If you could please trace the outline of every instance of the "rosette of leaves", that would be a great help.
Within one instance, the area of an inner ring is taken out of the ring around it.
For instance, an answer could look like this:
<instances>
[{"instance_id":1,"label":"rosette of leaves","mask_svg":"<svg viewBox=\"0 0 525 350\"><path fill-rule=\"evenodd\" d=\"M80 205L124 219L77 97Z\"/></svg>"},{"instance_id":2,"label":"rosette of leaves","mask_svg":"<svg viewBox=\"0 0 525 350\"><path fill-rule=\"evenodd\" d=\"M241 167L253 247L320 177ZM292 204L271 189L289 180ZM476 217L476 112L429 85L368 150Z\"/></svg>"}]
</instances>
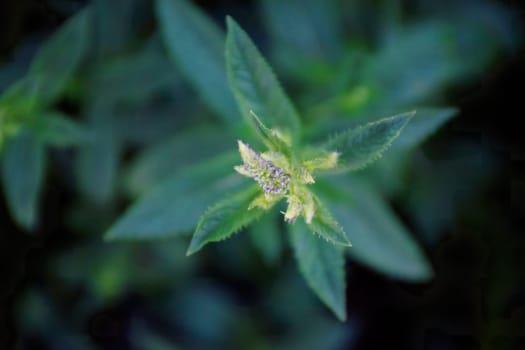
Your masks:
<instances>
[{"instance_id":1,"label":"rosette of leaves","mask_svg":"<svg viewBox=\"0 0 525 350\"><path fill-rule=\"evenodd\" d=\"M164 40L173 61L213 110L223 116L232 134L223 133L215 139L205 132L190 129L180 135L181 140L188 140L184 154L166 158L163 152L148 152L133 164L129 177L133 187L146 189L135 193L141 196L109 230L105 237L109 240L138 240L174 237L194 232L187 254L192 255L209 243L224 240L248 227L255 246L272 260L280 249L276 216L280 212L301 273L310 287L324 303L342 320L346 318L345 285L345 255L390 276L412 281L426 280L431 277L432 271L421 250L382 198L368 182L349 173L366 167L379 159L404 129L408 132L408 140L421 140L454 114L451 109L431 113L424 111L421 120L411 112L399 114L345 130L326 137L325 142L313 143L306 139L307 132L295 107L279 83L271 68L250 38L232 18L227 19L226 56L222 56L220 47L221 31L197 9L184 1L157 0L157 15ZM251 131L247 131L223 112L229 108L218 108L213 101L225 101L229 98L235 103ZM156 174L157 156L172 163L184 164L170 173ZM236 137L239 153L229 152L206 158L199 154L207 149L222 149L230 142L232 152ZM197 154L197 160L188 164L185 158L188 152ZM208 53L198 59L201 69L196 68L194 57L204 52ZM233 99L221 88L224 84L231 89ZM200 75L216 78L207 85ZM182 145L179 141L175 150L179 150ZM220 67L226 65L225 73Z\"/></svg>"},{"instance_id":2,"label":"rosette of leaves","mask_svg":"<svg viewBox=\"0 0 525 350\"><path fill-rule=\"evenodd\" d=\"M291 241L300 269L306 280L319 297L341 320L345 319L344 249L351 249L351 227L342 227L319 197L315 184L318 177L361 169L377 160L398 136L413 116L413 112L401 114L347 130L335 135L319 145L306 145L301 138L301 128L300 119L294 106L277 81L271 69L248 36L232 19L228 18L228 35L226 41L226 62L229 81L240 110L254 130L265 151L258 152L242 141L237 141L242 164L235 166L235 170L241 175L251 178L253 182L237 192L224 198L207 210L200 219L187 252L192 255L209 243L224 240L256 220L264 220L264 215L281 202L286 202L286 210L282 212L287 223Z\"/></svg>"}]
</instances>

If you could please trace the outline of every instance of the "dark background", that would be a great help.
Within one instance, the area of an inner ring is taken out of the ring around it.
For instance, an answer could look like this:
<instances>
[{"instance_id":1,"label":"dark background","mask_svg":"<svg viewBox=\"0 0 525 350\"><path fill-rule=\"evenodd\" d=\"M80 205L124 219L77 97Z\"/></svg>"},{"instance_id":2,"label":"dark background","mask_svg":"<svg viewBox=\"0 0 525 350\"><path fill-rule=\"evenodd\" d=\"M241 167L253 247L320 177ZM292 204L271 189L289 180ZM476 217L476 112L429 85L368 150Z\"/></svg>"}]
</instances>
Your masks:
<instances>
[{"instance_id":1,"label":"dark background","mask_svg":"<svg viewBox=\"0 0 525 350\"><path fill-rule=\"evenodd\" d=\"M481 349L480 339L491 334L489 348L525 349L525 236L524 230L525 168L524 115L525 49L521 49L509 57L504 57L478 80L449 92L450 100L461 109L461 114L431 139L428 149L438 155L444 152L454 140L469 140L497 158L498 168L489 185L460 208L452 230L444 235L428 253L437 276L431 283L420 285L401 283L354 264L350 273L352 286L347 295L349 314L364 320L362 336L357 340L356 349L408 348L439 349ZM42 224L37 232L28 234L16 228L10 218L3 197L0 202L0 349L11 349L24 336L15 325L15 303L20 292L32 284L46 285L48 276L44 268L46 260L76 244L78 239L63 227L63 216L74 195L60 184L60 180L52 170L44 189ZM0 59L12 56L17 45L29 37L45 36L62 23L69 13L55 13L49 1L24 0L16 1L3 0L0 4ZM120 331L105 333L97 332L97 327L127 324L130 315L145 309L139 296L132 296L104 310L97 310L85 327L85 333L103 348L125 348ZM225 12L250 13L251 2L231 1L197 1L207 11L218 16ZM249 287L236 285L236 281L226 281L232 289L240 290L239 297L249 301L257 297ZM525 4L520 1L505 1L521 18L525 18ZM38 339L25 339L32 349L40 349ZM503 303L504 314L493 314L494 306ZM30 54L17 53L21 59L29 59ZM70 1L73 10L81 1ZM411 217L400 210L400 214L409 221ZM497 295L512 295L502 301ZM65 303L72 297L65 295Z\"/></svg>"}]
</instances>

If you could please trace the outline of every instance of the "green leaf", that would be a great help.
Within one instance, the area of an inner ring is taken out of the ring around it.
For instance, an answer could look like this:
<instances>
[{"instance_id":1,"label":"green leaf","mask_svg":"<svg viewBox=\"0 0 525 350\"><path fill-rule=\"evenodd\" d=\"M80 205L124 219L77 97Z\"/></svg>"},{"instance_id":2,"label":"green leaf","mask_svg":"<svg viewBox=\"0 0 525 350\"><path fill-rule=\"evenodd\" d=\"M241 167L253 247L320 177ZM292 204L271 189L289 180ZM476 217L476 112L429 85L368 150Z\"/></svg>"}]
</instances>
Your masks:
<instances>
[{"instance_id":1,"label":"green leaf","mask_svg":"<svg viewBox=\"0 0 525 350\"><path fill-rule=\"evenodd\" d=\"M238 120L238 114L233 96L228 86L224 58L224 34L221 29L192 4L184 0L156 0L156 12L162 35L170 56L180 68L181 72L205 100L223 119L227 124L234 125Z\"/></svg>"},{"instance_id":2,"label":"green leaf","mask_svg":"<svg viewBox=\"0 0 525 350\"><path fill-rule=\"evenodd\" d=\"M180 170L180 168L210 157L226 150L229 145L228 135L221 132L215 127L201 126L180 131L173 137L159 142L148 148L137 157L130 166L127 171L125 182L126 188L134 195L143 194L154 187L158 183L163 182L166 178Z\"/></svg>"},{"instance_id":3,"label":"green leaf","mask_svg":"<svg viewBox=\"0 0 525 350\"><path fill-rule=\"evenodd\" d=\"M421 143L439 129L444 124L458 113L458 109L452 107L432 108L428 107L426 108L418 108L417 113L410 121L399 136L392 145L392 150L396 150L409 149L414 147Z\"/></svg>"},{"instance_id":4,"label":"green leaf","mask_svg":"<svg viewBox=\"0 0 525 350\"><path fill-rule=\"evenodd\" d=\"M79 190L86 198L98 204L106 204L112 199L115 190L117 177L117 172L123 147L122 141L116 127L114 120L114 110L109 106L101 103L96 105L88 106L87 117L87 123L91 137L89 141L79 146L76 168L76 172Z\"/></svg>"},{"instance_id":5,"label":"green leaf","mask_svg":"<svg viewBox=\"0 0 525 350\"><path fill-rule=\"evenodd\" d=\"M232 18L228 17L227 21L228 31L226 41L226 64L230 86L236 99L241 112L250 123L250 125L253 121L249 111L254 111L264 124L273 129L278 129L285 133L290 133L293 140L297 140L300 132L300 119L293 105L279 83L270 67L249 37Z\"/></svg>"},{"instance_id":6,"label":"green leaf","mask_svg":"<svg viewBox=\"0 0 525 350\"><path fill-rule=\"evenodd\" d=\"M34 79L38 82L39 97L47 103L52 103L64 89L69 80L86 55L89 48L90 40L90 25L91 13L88 9L84 9L70 19L49 39L45 43L38 52L31 65L28 75L29 78Z\"/></svg>"},{"instance_id":7,"label":"green leaf","mask_svg":"<svg viewBox=\"0 0 525 350\"><path fill-rule=\"evenodd\" d=\"M351 230L350 235L353 245L347 252L353 259L389 276L410 281L425 281L432 277L432 269L426 258L416 242L392 210L378 194L365 183L352 179L347 176L343 178L336 178L329 183L325 180L319 180L318 185L324 190L320 194L341 224Z\"/></svg>"},{"instance_id":8,"label":"green leaf","mask_svg":"<svg viewBox=\"0 0 525 350\"><path fill-rule=\"evenodd\" d=\"M267 265L275 265L281 254L282 253L283 245L280 234L279 220L277 211L272 211L268 217L264 220L260 220L253 223L250 227L248 232L252 243Z\"/></svg>"},{"instance_id":9,"label":"green leaf","mask_svg":"<svg viewBox=\"0 0 525 350\"><path fill-rule=\"evenodd\" d=\"M114 0L110 1L102 0L93 0L90 5L93 15L92 26L91 30L94 38L93 43L93 50L96 54L97 60L102 60L124 49L137 38L137 36L142 34L144 29L145 25L149 24L150 7L150 3L140 0Z\"/></svg>"},{"instance_id":10,"label":"green leaf","mask_svg":"<svg viewBox=\"0 0 525 350\"><path fill-rule=\"evenodd\" d=\"M119 240L160 239L180 235L194 229L200 215L204 212L211 202L218 200L232 191L235 191L248 182L233 171L233 166L239 162L239 157L237 153L226 153L193 166L179 168L178 171L135 202L117 221L109 230L104 237L109 240Z\"/></svg>"},{"instance_id":11,"label":"green leaf","mask_svg":"<svg viewBox=\"0 0 525 350\"><path fill-rule=\"evenodd\" d=\"M317 234L328 242L338 245L350 247L352 245L348 239L346 234L343 229L328 210L321 202L319 198L315 197L315 213L311 223L308 225L310 230Z\"/></svg>"},{"instance_id":12,"label":"green leaf","mask_svg":"<svg viewBox=\"0 0 525 350\"><path fill-rule=\"evenodd\" d=\"M380 158L385 151L390 147L392 141L396 139L416 112L408 112L384 119L351 129L337 135L327 142L322 148L331 151L336 151L340 153L338 161L338 170L343 171L349 171L361 169Z\"/></svg>"},{"instance_id":13,"label":"green leaf","mask_svg":"<svg viewBox=\"0 0 525 350\"><path fill-rule=\"evenodd\" d=\"M287 155L291 155L290 140L276 130L267 128L259 118L253 111L250 111L251 118L256 131L258 135L266 146L271 150L277 151L283 153Z\"/></svg>"},{"instance_id":14,"label":"green leaf","mask_svg":"<svg viewBox=\"0 0 525 350\"><path fill-rule=\"evenodd\" d=\"M87 89L87 99L94 100L102 96L105 100L119 103L123 102L134 106L143 104L160 93L175 90L178 76L172 68L172 64L166 55L159 37L155 35L147 40L145 44L136 51L101 61L90 71Z\"/></svg>"},{"instance_id":15,"label":"green leaf","mask_svg":"<svg viewBox=\"0 0 525 350\"><path fill-rule=\"evenodd\" d=\"M306 57L329 61L340 57L343 49L342 45L345 41L342 35L342 19L337 0L327 0L323 1L311 0L264 0L260 2L264 21L271 35L279 50L285 50L290 66L294 65L292 59L294 55L296 60ZM293 12L293 25L290 25L290 16Z\"/></svg>"},{"instance_id":16,"label":"green leaf","mask_svg":"<svg viewBox=\"0 0 525 350\"><path fill-rule=\"evenodd\" d=\"M326 242L312 234L309 227L302 220L298 220L295 224L289 226L290 230L291 243L301 272L310 287L318 296L334 313L342 322L346 319L345 284L344 257L342 248Z\"/></svg>"},{"instance_id":17,"label":"green leaf","mask_svg":"<svg viewBox=\"0 0 525 350\"><path fill-rule=\"evenodd\" d=\"M89 133L85 128L76 122L59 112L50 111L38 116L32 122L30 126L36 137L38 137L43 143L55 146L67 146L83 144L89 140Z\"/></svg>"},{"instance_id":18,"label":"green leaf","mask_svg":"<svg viewBox=\"0 0 525 350\"><path fill-rule=\"evenodd\" d=\"M220 241L230 237L232 234L236 233L253 221L262 215L264 211L257 207L248 210L249 205L256 197L260 195L260 190L258 186L252 186L245 190L225 199L209 209L201 218L188 248L187 255L194 254L208 243Z\"/></svg>"},{"instance_id":19,"label":"green leaf","mask_svg":"<svg viewBox=\"0 0 525 350\"><path fill-rule=\"evenodd\" d=\"M362 81L377 88L381 97L380 105L390 107L408 105L421 102L428 98L440 95L446 85L452 83L455 77L455 68L459 58L455 53L454 44L459 33L455 33L449 21L434 21L419 21L396 32L390 31L388 37L389 41L382 46L379 51L368 59L363 70Z\"/></svg>"},{"instance_id":20,"label":"green leaf","mask_svg":"<svg viewBox=\"0 0 525 350\"><path fill-rule=\"evenodd\" d=\"M23 228L29 230L33 229L36 223L38 203L43 180L45 165L44 148L41 142L35 138L26 130L22 128L17 135L8 142L4 151L2 161L2 179L4 191L9 209L14 220Z\"/></svg>"}]
</instances>

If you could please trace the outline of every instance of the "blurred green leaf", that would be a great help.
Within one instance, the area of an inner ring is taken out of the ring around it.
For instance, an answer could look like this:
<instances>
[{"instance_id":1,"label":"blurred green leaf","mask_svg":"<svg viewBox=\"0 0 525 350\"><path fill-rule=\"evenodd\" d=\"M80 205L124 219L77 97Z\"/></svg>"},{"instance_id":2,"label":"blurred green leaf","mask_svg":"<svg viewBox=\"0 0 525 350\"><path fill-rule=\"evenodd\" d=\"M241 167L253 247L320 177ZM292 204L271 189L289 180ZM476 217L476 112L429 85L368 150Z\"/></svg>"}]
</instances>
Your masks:
<instances>
[{"instance_id":1,"label":"blurred green leaf","mask_svg":"<svg viewBox=\"0 0 525 350\"><path fill-rule=\"evenodd\" d=\"M416 242L394 213L377 193L365 183L346 176L333 180L331 184L325 180L319 183L324 190L320 194L341 224L348 229L348 235L352 241L352 247L346 250L349 255L356 260L384 274L397 278L410 281L425 281L431 278L433 273L430 265Z\"/></svg>"},{"instance_id":2,"label":"blurred green leaf","mask_svg":"<svg viewBox=\"0 0 525 350\"><path fill-rule=\"evenodd\" d=\"M418 108L415 115L405 127L402 132L392 145L391 150L394 151L409 149L414 147L421 143L435 132L442 126L459 112L457 108L449 107L433 108L427 107L425 108Z\"/></svg>"},{"instance_id":3,"label":"blurred green leaf","mask_svg":"<svg viewBox=\"0 0 525 350\"><path fill-rule=\"evenodd\" d=\"M344 257L343 250L339 247L327 242L311 233L309 228L302 220L298 220L297 222L290 226L290 231L291 243L301 272L310 287L318 296L334 313L342 322L346 319L345 284Z\"/></svg>"},{"instance_id":4,"label":"blurred green leaf","mask_svg":"<svg viewBox=\"0 0 525 350\"><path fill-rule=\"evenodd\" d=\"M289 54L294 52L295 58L306 55L328 60L336 58L342 53L342 46L343 42L341 17L337 7L337 1L331 0L322 1L310 0L261 0L261 6L265 22L279 48L287 49ZM290 14L293 14L293 26L290 26Z\"/></svg>"},{"instance_id":5,"label":"blurred green leaf","mask_svg":"<svg viewBox=\"0 0 525 350\"><path fill-rule=\"evenodd\" d=\"M171 67L171 63L163 52L160 40L157 36L153 36L138 50L128 54L106 59L95 66L89 77L87 95L92 100L103 97L106 101L123 102L136 106L145 102L161 92L173 90L177 81L177 76Z\"/></svg>"},{"instance_id":6,"label":"blurred green leaf","mask_svg":"<svg viewBox=\"0 0 525 350\"><path fill-rule=\"evenodd\" d=\"M418 103L424 99L433 98L440 95L444 86L454 77L454 71L457 58L454 54L452 37L453 33L451 26L445 22L435 20L417 23L395 33L388 35L388 40L377 53L368 59L363 74L363 82L377 87L381 92L381 98L379 102L382 106L397 106Z\"/></svg>"},{"instance_id":7,"label":"blurred green leaf","mask_svg":"<svg viewBox=\"0 0 525 350\"><path fill-rule=\"evenodd\" d=\"M180 68L181 72L202 96L207 103L213 108L224 121L230 125L235 126L238 121L238 114L232 94L228 87L224 59L224 34L209 18L193 5L185 0L156 0L156 12L164 42L171 57Z\"/></svg>"},{"instance_id":8,"label":"blurred green leaf","mask_svg":"<svg viewBox=\"0 0 525 350\"><path fill-rule=\"evenodd\" d=\"M265 220L259 220L250 225L249 231L249 235L254 246L263 259L266 264L271 266L275 264L281 256L283 248L283 243L280 234L279 220L277 211L272 211Z\"/></svg>"},{"instance_id":9,"label":"blurred green leaf","mask_svg":"<svg viewBox=\"0 0 525 350\"><path fill-rule=\"evenodd\" d=\"M277 70L285 78L296 79L302 89L312 88L311 84L318 84L330 81L333 78L336 66L332 64L342 57L344 43L342 27L342 17L338 7L338 2L333 0L318 1L314 0L259 0L264 23L271 37L270 46L271 54ZM290 25L290 14L293 14L293 25Z\"/></svg>"},{"instance_id":10,"label":"blurred green leaf","mask_svg":"<svg viewBox=\"0 0 525 350\"><path fill-rule=\"evenodd\" d=\"M31 77L24 77L11 85L0 97L0 135L3 134L9 136L13 134L14 129L33 120L39 112L44 106L44 102L42 101L40 92L42 83L42 77L35 78Z\"/></svg>"},{"instance_id":11,"label":"blurred green leaf","mask_svg":"<svg viewBox=\"0 0 525 350\"><path fill-rule=\"evenodd\" d=\"M92 33L94 37L93 44L93 51L96 52L96 58L102 60L111 55L122 50L134 40L142 27L151 17L151 13L149 1L135 0L114 0L110 1L102 0L93 0L91 3L91 9L93 14L92 27Z\"/></svg>"},{"instance_id":12,"label":"blurred green leaf","mask_svg":"<svg viewBox=\"0 0 525 350\"><path fill-rule=\"evenodd\" d=\"M209 126L193 127L193 128L180 132L166 140L161 141L144 150L132 163L128 168L125 180L126 188L130 191L132 195L138 195L143 194L165 179L179 170L180 168L207 158L220 152L225 151L230 142L228 135L221 132L216 128Z\"/></svg>"},{"instance_id":13,"label":"blurred green leaf","mask_svg":"<svg viewBox=\"0 0 525 350\"><path fill-rule=\"evenodd\" d=\"M436 243L442 235L450 231L457 216L467 208L477 205L480 188L485 188L494 176L498 163L491 152L484 148L480 148L478 143L472 144L463 141L451 143L447 151L448 157L436 158L421 153L414 159L413 166L408 174L409 184L403 192L405 202L420 236L428 243Z\"/></svg>"},{"instance_id":14,"label":"blurred green leaf","mask_svg":"<svg viewBox=\"0 0 525 350\"><path fill-rule=\"evenodd\" d=\"M89 48L91 38L90 34L90 21L92 17L90 9L86 8L78 13L70 19L63 25L59 29L51 38L47 40L38 52L31 65L28 75L29 79L34 79L38 81L38 90L39 98L46 103L50 103L54 101L64 89L66 85L85 57Z\"/></svg>"},{"instance_id":15,"label":"blurred green leaf","mask_svg":"<svg viewBox=\"0 0 525 350\"><path fill-rule=\"evenodd\" d=\"M293 140L297 141L300 133L300 119L293 105L279 83L270 67L255 45L248 36L230 16L227 20L228 31L226 41L226 62L229 81L241 112L249 123L253 123L250 111L254 112L268 128L276 128L291 135Z\"/></svg>"},{"instance_id":16,"label":"blurred green leaf","mask_svg":"<svg viewBox=\"0 0 525 350\"><path fill-rule=\"evenodd\" d=\"M194 233L186 255L194 254L208 243L220 241L225 239L236 233L263 214L263 210L257 207L248 210L250 204L260 193L259 186L251 186L243 191L225 199L213 206L204 213L200 220Z\"/></svg>"},{"instance_id":17,"label":"blurred green leaf","mask_svg":"<svg viewBox=\"0 0 525 350\"><path fill-rule=\"evenodd\" d=\"M414 115L415 112L408 112L384 119L351 129L337 135L328 141L323 147L323 149L339 152L338 167L341 171L348 171L361 169L380 158L385 151L389 148L393 140L395 140Z\"/></svg>"},{"instance_id":18,"label":"blurred green leaf","mask_svg":"<svg viewBox=\"0 0 525 350\"><path fill-rule=\"evenodd\" d=\"M216 201L234 191L247 182L242 177L237 175L233 170L233 166L239 162L239 155L235 152L220 155L210 160L188 167L182 167L178 171L135 202L117 221L109 230L105 237L110 240L160 239L179 235L194 229L199 218L212 201Z\"/></svg>"},{"instance_id":19,"label":"blurred green leaf","mask_svg":"<svg viewBox=\"0 0 525 350\"><path fill-rule=\"evenodd\" d=\"M119 134L115 127L113 116L114 111L112 107L101 104L92 105L87 107L87 127L92 136L89 141L79 146L78 151L76 169L76 175L80 192L89 200L99 204L107 203L113 197L116 184L116 178L122 150L122 142Z\"/></svg>"},{"instance_id":20,"label":"blurred green leaf","mask_svg":"<svg viewBox=\"0 0 525 350\"><path fill-rule=\"evenodd\" d=\"M30 127L36 136L45 144L49 144L55 146L67 146L83 144L83 143L88 142L90 135L86 128L60 112L50 111L36 117L34 121L30 125Z\"/></svg>"},{"instance_id":21,"label":"blurred green leaf","mask_svg":"<svg viewBox=\"0 0 525 350\"><path fill-rule=\"evenodd\" d=\"M7 144L3 154L2 163L2 180L4 191L9 209L14 220L22 227L27 230L33 229L37 221L37 214L39 198L43 181L45 166L44 147L42 143L26 130L22 129Z\"/></svg>"}]
</instances>

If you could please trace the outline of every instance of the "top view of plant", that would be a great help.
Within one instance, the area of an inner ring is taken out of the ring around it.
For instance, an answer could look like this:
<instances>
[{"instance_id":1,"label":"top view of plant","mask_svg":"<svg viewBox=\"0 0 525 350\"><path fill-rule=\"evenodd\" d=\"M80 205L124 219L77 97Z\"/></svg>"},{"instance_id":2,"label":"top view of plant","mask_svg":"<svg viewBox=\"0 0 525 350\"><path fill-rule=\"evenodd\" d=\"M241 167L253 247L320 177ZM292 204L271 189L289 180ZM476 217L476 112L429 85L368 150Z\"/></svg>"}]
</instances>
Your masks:
<instances>
[{"instance_id":1,"label":"top view of plant","mask_svg":"<svg viewBox=\"0 0 525 350\"><path fill-rule=\"evenodd\" d=\"M513 349L524 346L523 290L518 282L524 278L518 199L525 186L519 174L521 154L512 138L498 132L497 125L509 125L521 103L519 83L524 74L522 19L518 4L502 1L408 1L272 0L211 2L183 0L46 0L39 3L30 0L0 6L1 31L0 74L0 235L5 276L0 349Z\"/></svg>"}]
</instances>

